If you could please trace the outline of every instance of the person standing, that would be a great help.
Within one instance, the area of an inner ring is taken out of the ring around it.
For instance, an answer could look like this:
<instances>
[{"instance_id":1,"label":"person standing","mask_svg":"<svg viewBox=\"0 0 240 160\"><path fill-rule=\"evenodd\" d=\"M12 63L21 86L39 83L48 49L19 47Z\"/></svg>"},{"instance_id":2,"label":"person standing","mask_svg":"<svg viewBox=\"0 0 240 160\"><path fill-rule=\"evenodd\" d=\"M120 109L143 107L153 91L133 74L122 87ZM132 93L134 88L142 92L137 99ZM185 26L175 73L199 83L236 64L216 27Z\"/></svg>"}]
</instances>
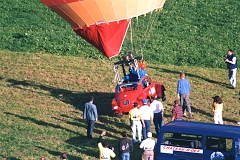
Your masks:
<instances>
[{"instance_id":1,"label":"person standing","mask_svg":"<svg viewBox=\"0 0 240 160\"><path fill-rule=\"evenodd\" d=\"M133 103L134 108L129 111L130 127L131 125L132 135L132 141L134 145L136 142L136 131L138 134L138 141L139 145L141 143L142 129L142 125L140 117L140 112L138 108L138 103L136 102Z\"/></svg>"},{"instance_id":2,"label":"person standing","mask_svg":"<svg viewBox=\"0 0 240 160\"><path fill-rule=\"evenodd\" d=\"M153 121L155 128L156 134L158 135L163 124L163 120L164 110L163 104L159 101L158 102L158 97L156 96L157 97L153 97L153 100L151 104L150 103L150 107L153 111L154 116Z\"/></svg>"},{"instance_id":3,"label":"person standing","mask_svg":"<svg viewBox=\"0 0 240 160\"><path fill-rule=\"evenodd\" d=\"M237 63L236 56L234 55L232 50L230 48L227 53L227 58L224 59L225 63L227 63L228 73L229 80L232 88L235 89L236 87L236 75L238 66Z\"/></svg>"},{"instance_id":4,"label":"person standing","mask_svg":"<svg viewBox=\"0 0 240 160\"><path fill-rule=\"evenodd\" d=\"M114 149L113 147L109 148L109 143L107 141L103 141L102 143L102 137L106 135L106 131L104 129L100 135L98 139L98 140L99 156L100 160L111 160L111 156L113 158L117 155L114 153Z\"/></svg>"},{"instance_id":5,"label":"person standing","mask_svg":"<svg viewBox=\"0 0 240 160\"><path fill-rule=\"evenodd\" d=\"M152 139L152 134L153 133L149 132L147 134L147 139L143 140L141 144L140 143L140 148L142 148L144 150L142 154L142 160L154 160L154 150L156 142Z\"/></svg>"},{"instance_id":6,"label":"person standing","mask_svg":"<svg viewBox=\"0 0 240 160\"><path fill-rule=\"evenodd\" d=\"M87 137L88 139L92 139L92 134L94 127L95 121L99 120L98 119L98 115L96 105L93 104L94 98L92 95L90 98L90 101L86 103L85 102L84 111L84 119L87 120Z\"/></svg>"},{"instance_id":7,"label":"person standing","mask_svg":"<svg viewBox=\"0 0 240 160\"><path fill-rule=\"evenodd\" d=\"M223 108L223 104L222 99L218 96L212 97L213 99L213 105L212 103L214 114L214 123L217 124L223 124L222 113Z\"/></svg>"},{"instance_id":8,"label":"person standing","mask_svg":"<svg viewBox=\"0 0 240 160\"><path fill-rule=\"evenodd\" d=\"M182 115L183 113L182 108L183 107L179 106L179 100L175 100L174 103L174 108L172 110L172 120L171 118L172 121L177 120L182 120Z\"/></svg>"},{"instance_id":9,"label":"person standing","mask_svg":"<svg viewBox=\"0 0 240 160\"><path fill-rule=\"evenodd\" d=\"M180 103L183 110L183 113L186 117L186 105L189 113L189 118L193 117L192 116L190 102L190 91L191 89L189 81L186 78L185 80L185 76L184 72L181 72L180 75L180 80L178 80L177 89L178 100L179 99L180 99Z\"/></svg>"},{"instance_id":10,"label":"person standing","mask_svg":"<svg viewBox=\"0 0 240 160\"><path fill-rule=\"evenodd\" d=\"M118 146L119 154L121 158L121 160L130 160L130 152L134 151L133 150L133 144L131 140L127 138L127 132L125 131L122 132L122 137L119 142Z\"/></svg>"},{"instance_id":11,"label":"person standing","mask_svg":"<svg viewBox=\"0 0 240 160\"><path fill-rule=\"evenodd\" d=\"M142 122L142 129L143 139L146 139L147 137L147 133L150 132L151 132L151 124L153 121L154 116L153 113L152 109L148 106L148 101L149 100L145 99L143 101L142 99L143 106L141 106L139 110L140 110L140 115Z\"/></svg>"}]
</instances>

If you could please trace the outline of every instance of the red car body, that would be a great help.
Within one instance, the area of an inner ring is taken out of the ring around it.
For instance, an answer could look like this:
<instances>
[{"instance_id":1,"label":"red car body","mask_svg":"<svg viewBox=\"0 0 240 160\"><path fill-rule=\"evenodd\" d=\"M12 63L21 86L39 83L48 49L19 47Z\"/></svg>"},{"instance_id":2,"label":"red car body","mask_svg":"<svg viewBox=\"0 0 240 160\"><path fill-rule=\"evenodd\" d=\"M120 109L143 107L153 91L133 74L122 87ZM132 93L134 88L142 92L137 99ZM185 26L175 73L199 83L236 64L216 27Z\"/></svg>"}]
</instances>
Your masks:
<instances>
[{"instance_id":1,"label":"red car body","mask_svg":"<svg viewBox=\"0 0 240 160\"><path fill-rule=\"evenodd\" d=\"M150 76L143 76L139 81L120 84L119 83L116 87L115 93L115 97L112 101L112 109L115 114L119 114L128 113L133 107L133 103L136 102L140 105L138 106L139 108L142 104L142 100L145 99L149 99L149 101L152 101L152 97L158 96L160 99L161 97L164 102L165 98L165 93L164 95L165 88L162 83L155 83Z\"/></svg>"}]
</instances>

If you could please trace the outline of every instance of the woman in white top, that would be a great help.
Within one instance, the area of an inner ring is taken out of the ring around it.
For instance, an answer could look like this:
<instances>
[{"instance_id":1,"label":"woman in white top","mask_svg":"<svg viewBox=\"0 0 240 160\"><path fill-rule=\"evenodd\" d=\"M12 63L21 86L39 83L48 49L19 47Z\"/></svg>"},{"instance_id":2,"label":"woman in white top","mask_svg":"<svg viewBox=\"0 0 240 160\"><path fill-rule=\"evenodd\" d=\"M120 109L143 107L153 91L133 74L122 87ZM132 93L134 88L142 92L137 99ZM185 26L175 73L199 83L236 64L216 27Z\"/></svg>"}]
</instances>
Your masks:
<instances>
[{"instance_id":1,"label":"woman in white top","mask_svg":"<svg viewBox=\"0 0 240 160\"><path fill-rule=\"evenodd\" d=\"M213 99L213 105L212 103L214 114L214 123L217 124L223 124L222 113L223 107L223 103L220 97L218 96L212 97Z\"/></svg>"}]
</instances>

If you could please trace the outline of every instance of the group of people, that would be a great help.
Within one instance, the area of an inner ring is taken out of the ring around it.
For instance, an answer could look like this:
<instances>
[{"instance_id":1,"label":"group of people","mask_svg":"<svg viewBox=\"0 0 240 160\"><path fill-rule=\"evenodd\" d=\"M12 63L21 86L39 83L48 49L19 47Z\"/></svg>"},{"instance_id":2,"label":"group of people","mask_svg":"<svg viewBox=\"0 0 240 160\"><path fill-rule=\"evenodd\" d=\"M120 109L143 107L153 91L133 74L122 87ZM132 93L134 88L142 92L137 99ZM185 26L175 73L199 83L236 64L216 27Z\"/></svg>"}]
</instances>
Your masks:
<instances>
[{"instance_id":1,"label":"group of people","mask_svg":"<svg viewBox=\"0 0 240 160\"><path fill-rule=\"evenodd\" d=\"M127 137L127 132L125 131L122 132L122 137L119 141L118 146L119 157L123 160L130 160L130 152L132 152L134 148L133 142ZM106 136L106 132L104 129L100 135L98 139L99 156L100 160L109 160L112 158L116 157L116 155L114 152L114 147L111 146L107 141L103 141L102 138L105 134ZM152 133L150 132L147 133L147 138L141 142L140 146L139 147L144 150L143 151L142 156L142 160L153 160L154 158L154 150L156 142L152 138Z\"/></svg>"},{"instance_id":2,"label":"group of people","mask_svg":"<svg viewBox=\"0 0 240 160\"><path fill-rule=\"evenodd\" d=\"M132 140L127 138L127 132L125 131L122 132L122 138L120 139L118 149L121 159L126 160L130 160L130 152L133 151L133 145L137 142L143 150L142 158L143 160L148 159L153 159L154 155L154 148L156 142L152 139L151 124L153 123L155 127L156 134L158 135L163 124L164 108L162 102L158 101L158 97L152 97L153 101L151 103L146 99L142 100L142 104L140 105L136 102L133 103L133 109L129 110L129 115L130 125L132 133ZM83 117L87 122L88 125L87 130L87 138L92 139L92 135L94 124L98 120L97 108L93 103L94 97L90 97L89 102L85 103ZM109 146L108 141L102 141L102 137L106 134L106 131L103 131L100 136L98 140L98 147L100 151L100 159L110 159L110 157L115 157L114 148ZM175 101L175 106L173 110L173 120L180 120L183 112L179 113L180 110L178 110L179 106L178 100Z\"/></svg>"},{"instance_id":3,"label":"group of people","mask_svg":"<svg viewBox=\"0 0 240 160\"><path fill-rule=\"evenodd\" d=\"M185 80L185 75L182 71L182 73L180 73L180 80L178 81L178 85L177 90L178 98L180 99L181 107L175 107L175 109L174 110L178 110L179 111L178 118L181 117L181 111L179 110L183 109L183 113L186 117L186 106L189 113L189 118L193 117L192 116L190 102L189 102L190 84L188 80L186 78ZM233 50L231 49L230 48L227 52L227 56L228 57L224 58L224 62L227 64L229 83L230 81L230 88L235 89L236 87L236 75L238 66L236 57L233 53ZM212 105L214 114L214 123L217 124L223 124L222 114L223 108L223 104L222 100L220 96L214 96ZM176 118L172 117L172 121L173 120ZM176 111L174 111L176 115Z\"/></svg>"},{"instance_id":4,"label":"group of people","mask_svg":"<svg viewBox=\"0 0 240 160\"><path fill-rule=\"evenodd\" d=\"M135 107L129 111L129 116L130 124L132 132L132 142L135 143L136 143L136 134L138 131L138 144L141 144L141 138L143 135L143 140L147 138L147 133L150 132L151 132L150 127L151 127L151 123L154 123L155 129L157 136L160 131L160 129L163 124L164 107L160 101L158 101L158 97L153 97L153 100L151 104L149 104L150 102L146 99L142 100L142 105L140 105L136 102L133 103L133 107Z\"/></svg>"},{"instance_id":5,"label":"group of people","mask_svg":"<svg viewBox=\"0 0 240 160\"><path fill-rule=\"evenodd\" d=\"M127 132L125 131L122 132L122 138L120 139L118 148L121 159L128 160L130 159L130 153L133 149L133 146L136 142L136 134L138 131L138 143L143 150L144 150L143 155L144 160L149 158L153 160L154 153L155 141L151 139L152 135L150 127L152 122L156 125L156 133L158 134L160 129L162 125L162 118L164 109L162 103L155 98L151 104L149 110L149 101L146 99L143 100L140 109L137 102L132 103L134 107L129 113L130 124L132 131L132 140L127 138ZM91 140L95 122L98 120L98 115L96 105L93 104L94 98L95 97L91 96L89 102L85 103L83 114L83 118L87 121L87 138ZM98 146L100 153L100 160L106 159L104 160L109 159L115 157L114 148L109 146L109 143L106 141L102 141L102 137L107 133L104 130L100 135L98 142ZM142 134L143 136L143 142L142 139Z\"/></svg>"},{"instance_id":6,"label":"group of people","mask_svg":"<svg viewBox=\"0 0 240 160\"><path fill-rule=\"evenodd\" d=\"M128 74L122 78L122 82L126 83L129 82L136 82L143 77L147 75L146 72L145 67L146 69L146 66L141 59L137 64L137 68L136 66L129 65L129 74Z\"/></svg>"},{"instance_id":7,"label":"group of people","mask_svg":"<svg viewBox=\"0 0 240 160\"><path fill-rule=\"evenodd\" d=\"M132 141L127 136L127 132L125 131L122 132L122 137L119 141L118 147L119 155L122 160L130 160L130 152L132 152L134 147L133 147L136 142L140 145L138 146L143 149L142 160L154 160L154 150L156 142L152 139L151 124L154 123L156 134L158 135L163 124L164 108L162 102L158 101L158 97L151 97L154 99L151 103L146 99L142 100L142 104L140 105L136 102L133 103L133 109L130 110L129 113L130 126L132 131ZM92 138L93 122L89 123L89 121L97 121L96 107L93 103L93 98L91 97L89 102L85 104L84 115L84 119L87 119L88 125L87 137ZM102 131L98 140L98 146L100 153L100 160L109 159L113 158L117 155L114 152L114 148L106 141L102 141L102 137L106 134L106 131ZM172 120L182 120L183 111L181 106L179 104L179 100L174 100L174 107L172 111ZM90 110L89 107L94 107ZM89 111L91 113L89 116Z\"/></svg>"},{"instance_id":8,"label":"group of people","mask_svg":"<svg viewBox=\"0 0 240 160\"><path fill-rule=\"evenodd\" d=\"M136 102L133 103L133 108L129 112L130 125L132 133L132 140L127 138L127 132L125 131L122 132L122 137L119 142L118 148L119 154L122 160L130 160L130 152L133 151L133 145L137 142L144 151L142 155L143 160L147 159L151 160L154 156L154 152L155 142L152 138L152 133L150 128L152 123L154 123L156 134L158 135L163 124L164 108L162 104L158 99L158 97L152 97L153 101L151 103L146 99L142 100L142 104L140 105ZM185 77L184 71L180 73L180 78L177 85L177 95L178 99L174 101L174 107L172 110L172 121L178 120L182 120L183 115L192 119L192 115L190 101L190 93L191 87L189 81ZM90 97L90 101L85 104L84 111L84 119L87 120L88 125L87 130L87 137L91 140L95 121L98 119L97 108L93 103L94 97ZM224 60L227 64L229 71L229 80L232 88L236 88L236 75L237 67L236 56L233 54L231 49L229 49L227 58ZM104 141L102 143L102 138L106 133L106 131L103 131L100 136L98 142L98 147L100 151L100 160L109 159L115 157L114 148L109 146L108 142ZM219 95L212 98L213 99L214 123L219 124L223 124L222 115L223 103Z\"/></svg>"},{"instance_id":9,"label":"group of people","mask_svg":"<svg viewBox=\"0 0 240 160\"><path fill-rule=\"evenodd\" d=\"M133 103L133 109L130 110L128 116L130 121L130 125L132 133L132 140L127 138L127 132L125 131L122 132L122 137L119 141L118 149L120 158L123 160L130 160L130 152L132 152L134 144L137 142L143 150L142 156L142 160L148 160L154 159L154 148L156 142L152 139L151 124L154 123L156 134L158 135L163 124L164 108L162 102L158 101L158 97L152 97L153 101L151 103L146 99L142 100L142 104L140 105L136 102ZM185 79L185 75L182 71L180 74L180 80L178 81L177 94L179 98L174 101L174 107L172 110L172 121L178 120L182 120L182 116L185 115L187 110L189 114L189 118L191 118L191 108L189 100L190 86L189 80ZM93 104L94 98L95 97L91 96L89 102L85 103L83 117L87 122L87 138L91 140L95 122L98 120L98 115L96 105ZM100 160L110 159L116 156L114 152L114 148L109 146L109 143L106 141L102 141L102 137L107 133L104 130L100 135L98 142L98 146L100 153ZM222 101L219 96L215 96L213 104L214 110L214 122L217 123L223 124L222 117ZM179 106L179 99L181 104Z\"/></svg>"},{"instance_id":10,"label":"group of people","mask_svg":"<svg viewBox=\"0 0 240 160\"><path fill-rule=\"evenodd\" d=\"M188 116L186 114L186 106L189 114L189 118L192 118L191 108L189 100L190 86L189 80L185 79L185 75L182 71L182 73L180 73L180 79L178 82L177 93L180 100L181 106L177 105L179 104L179 101L177 100L174 101L174 108L172 111L172 121L175 120L182 120L182 115ZM214 114L214 123L217 124L223 124L222 114L223 108L223 104L222 100L220 96L214 96L212 105ZM236 85L235 83L234 85Z\"/></svg>"}]
</instances>

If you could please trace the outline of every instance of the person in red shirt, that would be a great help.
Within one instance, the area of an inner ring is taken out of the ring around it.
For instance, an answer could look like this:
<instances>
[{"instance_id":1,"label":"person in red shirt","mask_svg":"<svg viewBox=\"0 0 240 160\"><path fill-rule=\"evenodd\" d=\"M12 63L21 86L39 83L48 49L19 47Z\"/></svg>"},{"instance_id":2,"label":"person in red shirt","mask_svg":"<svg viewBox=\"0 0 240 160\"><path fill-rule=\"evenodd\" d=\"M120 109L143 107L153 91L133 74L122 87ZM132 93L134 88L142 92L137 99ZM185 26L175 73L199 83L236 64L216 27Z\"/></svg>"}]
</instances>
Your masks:
<instances>
[{"instance_id":1,"label":"person in red shirt","mask_svg":"<svg viewBox=\"0 0 240 160\"><path fill-rule=\"evenodd\" d=\"M179 104L179 100L175 100L174 103L174 108L172 110L172 121L177 120L182 120L182 116L183 112L182 113L182 108Z\"/></svg>"}]
</instances>

